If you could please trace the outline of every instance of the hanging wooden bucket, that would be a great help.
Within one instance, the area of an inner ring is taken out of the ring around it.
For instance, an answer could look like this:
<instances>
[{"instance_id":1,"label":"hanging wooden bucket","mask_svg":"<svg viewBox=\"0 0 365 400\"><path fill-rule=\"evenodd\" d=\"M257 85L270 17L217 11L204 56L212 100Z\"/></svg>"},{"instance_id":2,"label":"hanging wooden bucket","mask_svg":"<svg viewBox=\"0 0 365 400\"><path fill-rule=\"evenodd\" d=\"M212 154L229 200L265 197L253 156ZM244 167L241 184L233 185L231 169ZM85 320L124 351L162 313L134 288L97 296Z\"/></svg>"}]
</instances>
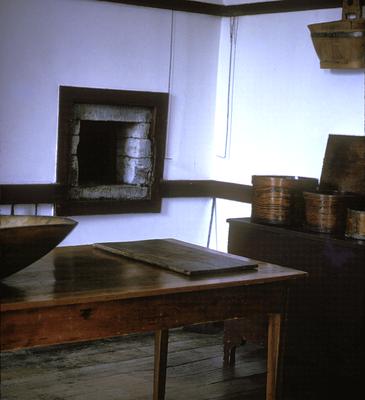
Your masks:
<instances>
[{"instance_id":1,"label":"hanging wooden bucket","mask_svg":"<svg viewBox=\"0 0 365 400\"><path fill-rule=\"evenodd\" d=\"M315 190L318 183L317 178L312 178L288 176L252 175L253 194L251 219L254 222L277 225L296 225L301 220L304 213L304 201L301 194L305 190Z\"/></svg>"},{"instance_id":2,"label":"hanging wooden bucket","mask_svg":"<svg viewBox=\"0 0 365 400\"><path fill-rule=\"evenodd\" d=\"M313 24L308 26L316 52L320 60L320 67L325 68L360 69L365 67L365 20L362 16L362 9L360 4L360 0L344 0L343 7L342 20L330 22Z\"/></svg>"}]
</instances>

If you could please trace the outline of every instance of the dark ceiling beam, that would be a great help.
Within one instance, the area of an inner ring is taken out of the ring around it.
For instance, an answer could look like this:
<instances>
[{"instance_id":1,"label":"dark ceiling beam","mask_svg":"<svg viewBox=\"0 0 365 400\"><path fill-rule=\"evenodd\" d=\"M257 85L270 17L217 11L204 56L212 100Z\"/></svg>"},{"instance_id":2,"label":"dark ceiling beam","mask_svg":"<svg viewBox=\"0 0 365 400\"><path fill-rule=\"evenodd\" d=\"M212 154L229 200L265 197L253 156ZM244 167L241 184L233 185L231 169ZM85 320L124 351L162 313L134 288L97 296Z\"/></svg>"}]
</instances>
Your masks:
<instances>
[{"instance_id":1,"label":"dark ceiling beam","mask_svg":"<svg viewBox=\"0 0 365 400\"><path fill-rule=\"evenodd\" d=\"M205 3L197 1L179 0L96 0L101 1L124 4L147 7L163 9L178 11L182 11L196 13L218 16L222 16L224 13L225 6L215 4Z\"/></svg>"},{"instance_id":2,"label":"dark ceiling beam","mask_svg":"<svg viewBox=\"0 0 365 400\"><path fill-rule=\"evenodd\" d=\"M96 0L116 3L155 8L204 14L225 17L254 15L261 14L290 12L342 7L343 0L293 0L271 1L261 3L257 3L242 4L227 6L196 1L180 0Z\"/></svg>"},{"instance_id":3,"label":"dark ceiling beam","mask_svg":"<svg viewBox=\"0 0 365 400\"><path fill-rule=\"evenodd\" d=\"M227 16L242 16L273 13L280 13L311 10L342 7L343 0L284 0L280 1L270 1L262 3L253 3L230 6L226 6L226 10Z\"/></svg>"}]
</instances>

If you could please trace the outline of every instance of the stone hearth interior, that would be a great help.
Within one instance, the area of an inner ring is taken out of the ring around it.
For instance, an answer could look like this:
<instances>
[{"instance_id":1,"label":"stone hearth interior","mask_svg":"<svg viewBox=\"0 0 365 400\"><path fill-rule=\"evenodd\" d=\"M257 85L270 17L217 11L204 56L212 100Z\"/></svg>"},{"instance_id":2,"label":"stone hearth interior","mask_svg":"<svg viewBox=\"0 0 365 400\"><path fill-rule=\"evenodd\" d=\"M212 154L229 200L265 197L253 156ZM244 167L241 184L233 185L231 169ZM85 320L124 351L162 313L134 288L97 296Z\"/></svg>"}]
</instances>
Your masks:
<instances>
[{"instance_id":1,"label":"stone hearth interior","mask_svg":"<svg viewBox=\"0 0 365 400\"><path fill-rule=\"evenodd\" d=\"M69 183L71 187L69 193L70 198L79 200L106 199L149 199L150 191L153 180L153 162L154 156L150 130L152 118L152 109L145 107L87 104L75 104L73 111L73 120L69 174Z\"/></svg>"}]
</instances>

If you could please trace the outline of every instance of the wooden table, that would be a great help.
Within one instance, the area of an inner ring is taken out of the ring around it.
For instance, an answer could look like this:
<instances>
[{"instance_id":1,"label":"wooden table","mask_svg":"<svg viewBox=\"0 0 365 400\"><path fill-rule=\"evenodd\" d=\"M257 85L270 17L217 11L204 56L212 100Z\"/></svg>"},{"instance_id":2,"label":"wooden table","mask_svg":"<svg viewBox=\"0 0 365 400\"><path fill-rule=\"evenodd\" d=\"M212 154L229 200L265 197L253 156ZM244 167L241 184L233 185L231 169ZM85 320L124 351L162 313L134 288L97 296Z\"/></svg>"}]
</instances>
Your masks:
<instances>
[{"instance_id":1,"label":"wooden table","mask_svg":"<svg viewBox=\"0 0 365 400\"><path fill-rule=\"evenodd\" d=\"M97 339L137 332L155 331L155 351L154 400L163 400L165 391L168 329L203 322L230 319L258 313L267 313L269 323L268 334L267 399L276 399L279 356L280 328L286 309L288 287L294 281L305 276L305 272L260 262L258 271L247 271L239 273L229 273L192 278L143 263L106 253L91 246L58 247L36 263L6 279L1 284L1 349L5 350Z\"/></svg>"}]
</instances>

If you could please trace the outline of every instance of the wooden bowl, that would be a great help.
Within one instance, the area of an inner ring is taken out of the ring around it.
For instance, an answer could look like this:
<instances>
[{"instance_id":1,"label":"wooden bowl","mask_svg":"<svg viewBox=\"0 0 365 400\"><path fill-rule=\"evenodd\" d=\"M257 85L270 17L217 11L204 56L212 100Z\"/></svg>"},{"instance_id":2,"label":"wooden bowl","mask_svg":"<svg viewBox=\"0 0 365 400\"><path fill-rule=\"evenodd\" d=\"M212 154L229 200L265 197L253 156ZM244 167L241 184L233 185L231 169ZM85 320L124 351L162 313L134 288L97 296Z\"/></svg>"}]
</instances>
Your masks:
<instances>
[{"instance_id":1,"label":"wooden bowl","mask_svg":"<svg viewBox=\"0 0 365 400\"><path fill-rule=\"evenodd\" d=\"M62 241L76 226L77 222L69 218L38 216L0 216L0 280L17 272L33 263L48 253Z\"/></svg>"}]
</instances>

